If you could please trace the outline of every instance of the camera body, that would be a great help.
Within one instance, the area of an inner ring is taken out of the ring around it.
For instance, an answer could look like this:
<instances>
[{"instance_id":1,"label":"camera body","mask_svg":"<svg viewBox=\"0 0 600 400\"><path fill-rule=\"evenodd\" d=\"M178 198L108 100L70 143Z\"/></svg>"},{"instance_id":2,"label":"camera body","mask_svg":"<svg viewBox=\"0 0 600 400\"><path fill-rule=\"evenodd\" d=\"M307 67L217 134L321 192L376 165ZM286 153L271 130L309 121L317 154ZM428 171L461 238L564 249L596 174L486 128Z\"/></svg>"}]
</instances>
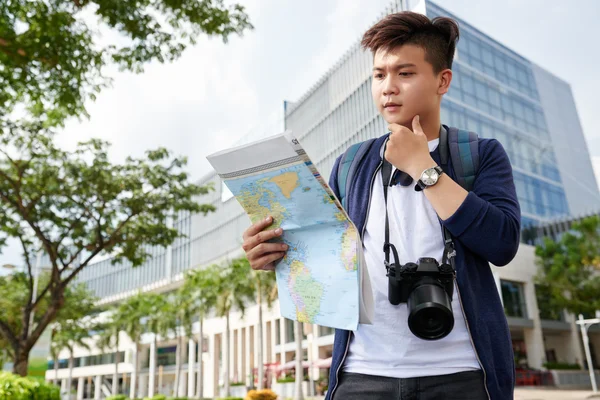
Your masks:
<instances>
[{"instance_id":1,"label":"camera body","mask_svg":"<svg viewBox=\"0 0 600 400\"><path fill-rule=\"evenodd\" d=\"M424 284L434 284L442 287L451 300L452 299L454 288L454 279L455 275L454 270L450 264L439 264L435 258L424 257L419 259L417 263L408 263L403 265L391 264L388 269L388 275L389 280L388 295L391 304L396 305L403 303L407 303L410 295L415 288Z\"/></svg>"},{"instance_id":2,"label":"camera body","mask_svg":"<svg viewBox=\"0 0 600 400\"><path fill-rule=\"evenodd\" d=\"M454 318L451 304L454 288L455 270L451 264L444 263L440 265L435 258L420 258L417 263L408 263L404 265L386 263L389 281L388 288L388 298L391 304L396 305L407 302L408 318L408 327L414 335L424 340L437 340L446 336L452 331L454 324Z\"/></svg>"}]
</instances>

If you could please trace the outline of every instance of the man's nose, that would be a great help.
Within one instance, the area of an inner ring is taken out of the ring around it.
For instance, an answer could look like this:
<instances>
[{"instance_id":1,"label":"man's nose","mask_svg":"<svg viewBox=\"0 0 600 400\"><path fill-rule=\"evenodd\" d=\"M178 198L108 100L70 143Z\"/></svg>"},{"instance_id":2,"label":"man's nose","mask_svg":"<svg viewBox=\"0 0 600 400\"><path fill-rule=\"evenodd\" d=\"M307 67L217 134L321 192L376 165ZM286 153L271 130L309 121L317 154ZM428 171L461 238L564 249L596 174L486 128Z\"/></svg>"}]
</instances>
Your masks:
<instances>
[{"instance_id":1,"label":"man's nose","mask_svg":"<svg viewBox=\"0 0 600 400\"><path fill-rule=\"evenodd\" d=\"M398 85L396 83L392 76L388 77L387 77L384 83L383 91L383 95L386 97L392 95L397 95L399 91Z\"/></svg>"}]
</instances>

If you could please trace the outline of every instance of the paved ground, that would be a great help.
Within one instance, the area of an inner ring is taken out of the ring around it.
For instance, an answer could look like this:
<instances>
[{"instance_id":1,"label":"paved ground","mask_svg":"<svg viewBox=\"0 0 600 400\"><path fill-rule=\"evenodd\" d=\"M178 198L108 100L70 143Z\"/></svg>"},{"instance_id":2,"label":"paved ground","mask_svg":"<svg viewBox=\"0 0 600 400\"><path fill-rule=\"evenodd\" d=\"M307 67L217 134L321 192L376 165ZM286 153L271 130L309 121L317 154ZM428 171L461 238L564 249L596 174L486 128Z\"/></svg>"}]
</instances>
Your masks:
<instances>
[{"instance_id":1,"label":"paved ground","mask_svg":"<svg viewBox=\"0 0 600 400\"><path fill-rule=\"evenodd\" d=\"M596 399L600 399L600 393L594 395L593 391L578 391L560 390L544 389L546 390L523 388L517 388L515 391L515 396L514 400L573 400Z\"/></svg>"}]
</instances>

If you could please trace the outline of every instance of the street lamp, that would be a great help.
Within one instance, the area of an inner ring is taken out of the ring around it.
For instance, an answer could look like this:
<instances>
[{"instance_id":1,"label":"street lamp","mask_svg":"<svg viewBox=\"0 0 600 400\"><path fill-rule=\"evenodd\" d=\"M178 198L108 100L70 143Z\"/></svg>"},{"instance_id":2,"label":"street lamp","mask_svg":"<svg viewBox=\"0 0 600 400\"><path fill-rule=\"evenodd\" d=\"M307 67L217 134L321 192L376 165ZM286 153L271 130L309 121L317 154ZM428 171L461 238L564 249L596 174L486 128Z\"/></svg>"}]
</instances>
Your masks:
<instances>
[{"instance_id":1,"label":"street lamp","mask_svg":"<svg viewBox=\"0 0 600 400\"><path fill-rule=\"evenodd\" d=\"M593 368L590 348L589 343L588 330L590 326L600 323L600 311L596 311L596 318L590 319L584 319L583 315L579 314L579 318L576 322L580 327L581 332L583 340L588 367L589 372L592 385L593 392L596 393L598 392L595 376L595 373Z\"/></svg>"}]
</instances>

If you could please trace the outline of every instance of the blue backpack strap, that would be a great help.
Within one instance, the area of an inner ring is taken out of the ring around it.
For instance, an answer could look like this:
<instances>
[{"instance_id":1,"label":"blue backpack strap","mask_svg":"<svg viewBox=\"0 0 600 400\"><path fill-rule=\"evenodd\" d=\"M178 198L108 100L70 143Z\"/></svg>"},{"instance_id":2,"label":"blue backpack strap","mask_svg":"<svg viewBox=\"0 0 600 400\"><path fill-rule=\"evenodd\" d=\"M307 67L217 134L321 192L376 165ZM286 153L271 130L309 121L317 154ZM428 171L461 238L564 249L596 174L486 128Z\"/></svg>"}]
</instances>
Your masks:
<instances>
[{"instance_id":1,"label":"blue backpack strap","mask_svg":"<svg viewBox=\"0 0 600 400\"><path fill-rule=\"evenodd\" d=\"M479 157L478 135L476 133L449 127L447 137L447 149L443 148L442 143L444 138L440 136L440 153L442 160L442 164L447 163L447 154L449 152L458 183L465 189L469 191L473 190L473 185L478 172L480 162ZM444 154L446 158L444 161Z\"/></svg>"},{"instance_id":2,"label":"blue backpack strap","mask_svg":"<svg viewBox=\"0 0 600 400\"><path fill-rule=\"evenodd\" d=\"M353 181L356 172L360 163L371 146L375 139L369 139L369 140L351 145L341 157L338 167L337 176L337 180L340 197L343 206L347 211L347 194Z\"/></svg>"}]
</instances>

